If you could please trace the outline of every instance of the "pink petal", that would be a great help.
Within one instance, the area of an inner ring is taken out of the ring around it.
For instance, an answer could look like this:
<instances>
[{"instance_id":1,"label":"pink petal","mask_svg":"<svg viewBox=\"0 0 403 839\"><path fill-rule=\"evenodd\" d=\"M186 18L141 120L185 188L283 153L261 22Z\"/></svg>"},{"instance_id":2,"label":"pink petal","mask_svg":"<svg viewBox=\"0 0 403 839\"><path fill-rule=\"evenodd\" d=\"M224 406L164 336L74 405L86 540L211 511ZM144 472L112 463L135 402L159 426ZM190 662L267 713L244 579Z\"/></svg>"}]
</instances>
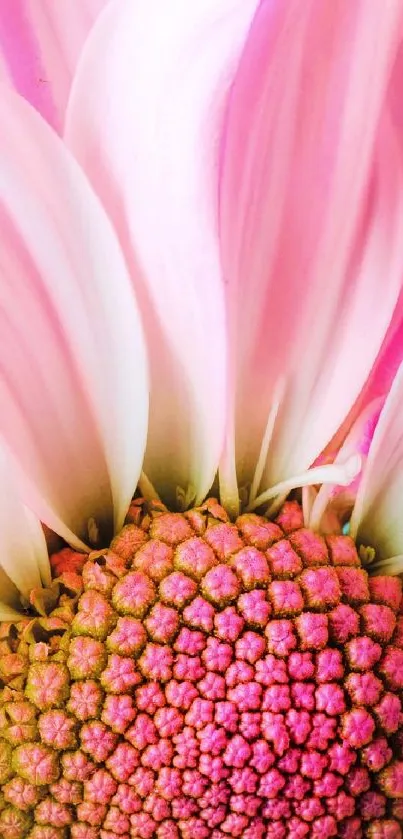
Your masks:
<instances>
[{"instance_id":1,"label":"pink petal","mask_svg":"<svg viewBox=\"0 0 403 839\"><path fill-rule=\"evenodd\" d=\"M378 570L384 568L392 573L403 573L403 526L402 509L403 487L403 430L402 415L403 393L403 365L401 365L396 376L389 394L384 404L368 455L351 520L351 534L358 542L375 548ZM399 568L388 567L385 561L400 555Z\"/></svg>"},{"instance_id":2,"label":"pink petal","mask_svg":"<svg viewBox=\"0 0 403 839\"><path fill-rule=\"evenodd\" d=\"M167 502L201 500L211 486L220 456L224 431L226 358L225 316L216 227L216 187L217 145L225 93L257 0L134 0L128 3L112 2L95 27L87 44L74 85L66 122L66 138L114 220L127 258L142 311L151 359L151 413L145 473Z\"/></svg>"},{"instance_id":3,"label":"pink petal","mask_svg":"<svg viewBox=\"0 0 403 839\"><path fill-rule=\"evenodd\" d=\"M360 405L367 404L369 401L378 396L385 396L388 392L402 360L403 360L403 292L399 298L391 323L386 335L379 354L373 367L370 376L361 396Z\"/></svg>"},{"instance_id":4,"label":"pink petal","mask_svg":"<svg viewBox=\"0 0 403 839\"><path fill-rule=\"evenodd\" d=\"M6 75L18 92L31 102L54 127L60 130L63 124L64 113L75 68L85 40L96 18L105 5L107 0L0 0L0 79Z\"/></svg>"},{"instance_id":5,"label":"pink petal","mask_svg":"<svg viewBox=\"0 0 403 839\"><path fill-rule=\"evenodd\" d=\"M78 166L61 141L34 110L11 90L4 90L0 99L1 134L0 139L0 310L1 349L0 364L0 431L17 462L24 500L49 527L79 546L87 541L93 518L105 536L121 525L141 470L147 427L147 385L145 352L139 319L124 261L110 222Z\"/></svg>"},{"instance_id":6,"label":"pink petal","mask_svg":"<svg viewBox=\"0 0 403 839\"><path fill-rule=\"evenodd\" d=\"M3 447L0 447L0 601L13 603L15 596L11 584L28 599L31 589L50 583L50 569L45 538L40 523L22 503L19 497L12 472L12 466Z\"/></svg>"},{"instance_id":7,"label":"pink petal","mask_svg":"<svg viewBox=\"0 0 403 839\"><path fill-rule=\"evenodd\" d=\"M389 327L368 379L358 399L342 427L331 445L338 448L339 442L343 440L346 432L368 403L374 399L381 396L385 397L388 392L399 367L403 359L403 292L401 292ZM388 100L386 104L396 129L396 137L403 151L403 102L401 93L403 81L403 45L400 43L392 74L388 92Z\"/></svg>"},{"instance_id":8,"label":"pink petal","mask_svg":"<svg viewBox=\"0 0 403 839\"><path fill-rule=\"evenodd\" d=\"M311 507L308 519L305 519L308 526L323 532L332 532L340 530L342 525L350 513L353 507L363 471L347 486L323 484L320 488L315 500ZM355 421L339 451L333 459L336 464L345 462L355 454L360 454L364 465L373 438L383 403L383 398L377 398L368 404Z\"/></svg>"},{"instance_id":9,"label":"pink petal","mask_svg":"<svg viewBox=\"0 0 403 839\"><path fill-rule=\"evenodd\" d=\"M365 1L328 3L317 0L279 2L261 1L232 90L222 151L220 214L223 263L229 300L234 423L229 429L223 483L230 474L235 447L239 484L250 484L257 467L262 490L308 468L330 439L352 406L372 366L393 313L403 277L402 239L401 156L394 129L382 109L401 30L403 10L401 0L394 0L381 7ZM269 416L276 416L269 444L260 450Z\"/></svg>"}]
</instances>

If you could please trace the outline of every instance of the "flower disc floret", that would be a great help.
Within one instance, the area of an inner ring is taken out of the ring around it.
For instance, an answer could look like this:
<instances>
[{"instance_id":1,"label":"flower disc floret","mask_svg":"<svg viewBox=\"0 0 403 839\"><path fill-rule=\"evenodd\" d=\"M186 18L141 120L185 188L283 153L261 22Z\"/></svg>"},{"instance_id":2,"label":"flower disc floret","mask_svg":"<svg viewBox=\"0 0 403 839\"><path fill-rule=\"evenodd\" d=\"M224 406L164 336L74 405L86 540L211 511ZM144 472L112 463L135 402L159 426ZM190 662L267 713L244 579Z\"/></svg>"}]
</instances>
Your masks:
<instances>
[{"instance_id":1,"label":"flower disc floret","mask_svg":"<svg viewBox=\"0 0 403 839\"><path fill-rule=\"evenodd\" d=\"M2 787L0 835L8 839L222 839L231 836L247 839L360 839L401 839L403 814L403 634L401 583L396 579L367 576L349 536L320 537L303 526L301 508L294 502L286 502L275 523L253 514L243 514L234 525L214 500L183 515L138 507L136 522L126 525L107 551L92 553L73 568L76 579L49 616L37 618L38 632L23 622L6 632L0 646L0 782ZM66 554L52 561L55 568L68 574Z\"/></svg>"}]
</instances>

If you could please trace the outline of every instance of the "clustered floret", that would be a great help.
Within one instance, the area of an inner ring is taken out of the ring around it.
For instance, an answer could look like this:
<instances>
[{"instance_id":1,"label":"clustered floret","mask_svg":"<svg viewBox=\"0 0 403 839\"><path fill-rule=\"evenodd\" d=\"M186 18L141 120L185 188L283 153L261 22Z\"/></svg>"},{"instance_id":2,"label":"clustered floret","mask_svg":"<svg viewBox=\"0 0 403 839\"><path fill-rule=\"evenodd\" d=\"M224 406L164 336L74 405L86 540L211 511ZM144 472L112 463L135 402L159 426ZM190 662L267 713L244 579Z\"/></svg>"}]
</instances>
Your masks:
<instances>
[{"instance_id":1,"label":"clustered floret","mask_svg":"<svg viewBox=\"0 0 403 839\"><path fill-rule=\"evenodd\" d=\"M320 536L304 528L299 504L287 501L274 523L254 514L241 515L233 525L220 505L211 499L201 507L179 515L133 501L128 523L107 550L80 556L66 548L51 559L56 578L45 600L51 608L0 629L0 836L4 839L139 839L328 839L402 839L403 801L403 615L401 582L396 577L369 577L360 564L354 544L348 536Z\"/></svg>"}]
</instances>

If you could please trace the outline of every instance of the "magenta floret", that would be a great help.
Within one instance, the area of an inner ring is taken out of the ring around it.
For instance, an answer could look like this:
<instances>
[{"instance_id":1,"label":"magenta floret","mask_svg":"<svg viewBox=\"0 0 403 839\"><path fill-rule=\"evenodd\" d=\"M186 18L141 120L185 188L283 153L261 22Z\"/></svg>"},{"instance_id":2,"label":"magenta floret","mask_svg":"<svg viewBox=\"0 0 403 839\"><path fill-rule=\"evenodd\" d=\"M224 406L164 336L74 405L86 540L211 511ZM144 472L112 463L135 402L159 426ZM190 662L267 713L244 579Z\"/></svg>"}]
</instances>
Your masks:
<instances>
[{"instance_id":1,"label":"magenta floret","mask_svg":"<svg viewBox=\"0 0 403 839\"><path fill-rule=\"evenodd\" d=\"M150 637L154 640L161 643L168 643L172 641L176 635L179 627L179 616L177 611L158 602L152 609L144 623Z\"/></svg>"},{"instance_id":2,"label":"magenta floret","mask_svg":"<svg viewBox=\"0 0 403 839\"><path fill-rule=\"evenodd\" d=\"M293 622L290 620L283 619L281 620L271 620L266 627L265 632L268 644L268 651L278 656L288 657L289 653L297 647L297 640Z\"/></svg>"},{"instance_id":3,"label":"magenta floret","mask_svg":"<svg viewBox=\"0 0 403 839\"><path fill-rule=\"evenodd\" d=\"M237 597L241 589L240 581L234 571L228 565L219 565L210 570L204 577L201 584L202 590L206 598L210 600L217 605L223 605L232 601Z\"/></svg>"},{"instance_id":4,"label":"magenta floret","mask_svg":"<svg viewBox=\"0 0 403 839\"><path fill-rule=\"evenodd\" d=\"M156 601L156 590L153 582L148 575L140 571L135 571L127 575L115 585L112 594L112 603L119 614L125 615L129 615L139 618L144 617L150 607Z\"/></svg>"},{"instance_id":5,"label":"magenta floret","mask_svg":"<svg viewBox=\"0 0 403 839\"><path fill-rule=\"evenodd\" d=\"M295 622L296 627L300 640L300 645L302 649L322 649L328 644L328 622L327 615L321 614L316 614L312 612L305 612L297 618Z\"/></svg>"},{"instance_id":6,"label":"magenta floret","mask_svg":"<svg viewBox=\"0 0 403 839\"><path fill-rule=\"evenodd\" d=\"M265 585L269 582L270 578L268 563L265 555L254 547L246 547L235 553L230 562L232 567L235 569L242 582L244 589L249 590L261 585Z\"/></svg>"},{"instance_id":7,"label":"magenta floret","mask_svg":"<svg viewBox=\"0 0 403 839\"><path fill-rule=\"evenodd\" d=\"M281 539L267 551L267 555L271 571L274 576L281 579L293 578L302 571L303 567L302 561L298 554L286 539Z\"/></svg>"},{"instance_id":8,"label":"magenta floret","mask_svg":"<svg viewBox=\"0 0 403 839\"><path fill-rule=\"evenodd\" d=\"M266 597L266 591L259 589L255 589L243 594L238 598L237 607L240 613L247 623L258 628L264 628L267 624L271 611L271 606Z\"/></svg>"},{"instance_id":9,"label":"magenta floret","mask_svg":"<svg viewBox=\"0 0 403 839\"><path fill-rule=\"evenodd\" d=\"M114 631L108 636L106 644L107 648L110 652L119 653L125 655L136 655L140 653L146 642L147 636L146 630L141 621L128 616L126 617L119 617Z\"/></svg>"},{"instance_id":10,"label":"magenta floret","mask_svg":"<svg viewBox=\"0 0 403 839\"><path fill-rule=\"evenodd\" d=\"M269 585L268 590L274 616L293 616L298 614L303 610L304 602L300 586L297 582L283 580L285 581L274 581Z\"/></svg>"}]
</instances>

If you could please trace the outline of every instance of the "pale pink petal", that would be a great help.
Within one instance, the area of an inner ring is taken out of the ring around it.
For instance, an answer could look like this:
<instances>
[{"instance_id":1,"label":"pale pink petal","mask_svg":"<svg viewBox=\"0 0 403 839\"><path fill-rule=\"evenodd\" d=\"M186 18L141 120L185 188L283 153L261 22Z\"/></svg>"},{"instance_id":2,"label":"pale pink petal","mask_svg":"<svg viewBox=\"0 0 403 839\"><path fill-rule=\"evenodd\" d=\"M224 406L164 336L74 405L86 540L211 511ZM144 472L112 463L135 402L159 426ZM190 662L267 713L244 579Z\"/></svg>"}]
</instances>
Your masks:
<instances>
[{"instance_id":1,"label":"pale pink petal","mask_svg":"<svg viewBox=\"0 0 403 839\"><path fill-rule=\"evenodd\" d=\"M227 452L221 476L224 492L231 495L231 465L236 457L239 484L250 485L257 470L261 491L307 469L334 434L355 401L377 355L399 293L403 273L402 234L402 165L395 130L383 113L383 104L401 31L403 6L401 0L390 0L381 6L366 1L325 3L320 0L291 0L283 4L262 0L232 90L222 151L220 211L223 263L229 299L234 409L234 425L229 427ZM276 416L268 441L264 431Z\"/></svg>"},{"instance_id":2,"label":"pale pink petal","mask_svg":"<svg viewBox=\"0 0 403 839\"><path fill-rule=\"evenodd\" d=\"M66 119L66 139L89 176L114 221L128 260L145 325L151 359L151 413L145 472L166 502L184 504L202 499L211 486L221 453L225 416L226 339L224 303L218 251L216 221L218 145L224 100L257 0L134 0L111 3L92 31L77 73Z\"/></svg>"},{"instance_id":3,"label":"pale pink petal","mask_svg":"<svg viewBox=\"0 0 403 839\"><path fill-rule=\"evenodd\" d=\"M346 486L323 484L320 489L309 511L309 516L305 519L307 526L325 532L333 532L339 530L353 508L363 470L359 473L350 484ZM383 404L383 398L377 398L367 405L354 423L339 451L334 458L334 463L338 464L344 462L355 454L360 454L364 466Z\"/></svg>"},{"instance_id":4,"label":"pale pink petal","mask_svg":"<svg viewBox=\"0 0 403 839\"><path fill-rule=\"evenodd\" d=\"M330 450L338 449L348 430L368 404L377 397L386 397L398 369L403 359L403 293L401 291L390 325L368 379L360 395L345 422L330 445ZM388 92L388 97L385 105L396 128L396 137L403 151L403 100L402 96L403 74L403 44L400 44L394 65Z\"/></svg>"},{"instance_id":5,"label":"pale pink petal","mask_svg":"<svg viewBox=\"0 0 403 839\"><path fill-rule=\"evenodd\" d=\"M6 583L8 579L27 600L31 590L50 583L51 575L45 538L40 523L22 503L18 493L12 471L12 466L3 447L0 444L0 602L9 600L10 585ZM6 581L2 575L2 571L7 577Z\"/></svg>"},{"instance_id":6,"label":"pale pink petal","mask_svg":"<svg viewBox=\"0 0 403 839\"><path fill-rule=\"evenodd\" d=\"M403 569L403 479L403 419L402 415L403 395L403 365L401 365L382 410L368 455L351 520L351 534L358 543L375 548L377 570L387 569L387 573L402 573ZM390 560L400 555L400 562L391 564Z\"/></svg>"},{"instance_id":7,"label":"pale pink petal","mask_svg":"<svg viewBox=\"0 0 403 839\"><path fill-rule=\"evenodd\" d=\"M96 18L108 0L0 0L0 78L6 77L20 94L30 101L55 128L61 130L70 87L75 68L85 40Z\"/></svg>"},{"instance_id":8,"label":"pale pink petal","mask_svg":"<svg viewBox=\"0 0 403 839\"><path fill-rule=\"evenodd\" d=\"M55 133L28 104L11 90L4 90L0 99L0 323L1 341L0 364L0 431L16 460L25 503L35 511L39 518L59 534L81 546L99 525L103 539L121 525L141 470L147 427L147 384L145 351L139 318L122 253L108 218L78 166Z\"/></svg>"},{"instance_id":9,"label":"pale pink petal","mask_svg":"<svg viewBox=\"0 0 403 839\"><path fill-rule=\"evenodd\" d=\"M403 359L403 292L399 298L389 329L386 335L378 357L374 365L359 402L360 406L365 405L371 400L379 396L385 397L389 390L392 382Z\"/></svg>"}]
</instances>

